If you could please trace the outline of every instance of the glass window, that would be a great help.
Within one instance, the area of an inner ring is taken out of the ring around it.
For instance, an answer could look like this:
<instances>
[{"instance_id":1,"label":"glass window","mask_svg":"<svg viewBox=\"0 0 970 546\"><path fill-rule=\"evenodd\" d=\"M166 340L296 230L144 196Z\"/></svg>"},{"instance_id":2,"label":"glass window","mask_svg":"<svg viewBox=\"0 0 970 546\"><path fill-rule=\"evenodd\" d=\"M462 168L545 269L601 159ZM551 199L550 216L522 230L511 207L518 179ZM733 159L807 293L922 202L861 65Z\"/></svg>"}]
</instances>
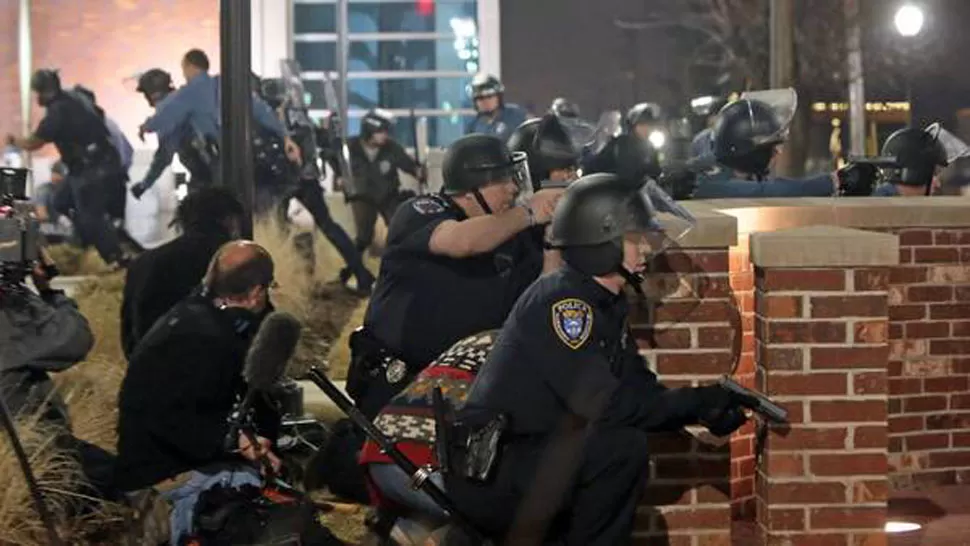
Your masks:
<instances>
[{"instance_id":1,"label":"glass window","mask_svg":"<svg viewBox=\"0 0 970 546\"><path fill-rule=\"evenodd\" d=\"M427 11L420 10L418 2L350 2L348 7L349 17L349 29L351 33L394 32L450 32L449 19L460 17L476 20L476 0L435 0Z\"/></svg>"},{"instance_id":2,"label":"glass window","mask_svg":"<svg viewBox=\"0 0 970 546\"><path fill-rule=\"evenodd\" d=\"M293 31L296 34L315 33L334 33L337 31L336 20L336 4L294 4Z\"/></svg>"},{"instance_id":3,"label":"glass window","mask_svg":"<svg viewBox=\"0 0 970 546\"><path fill-rule=\"evenodd\" d=\"M377 107L392 108L458 109L471 107L466 90L471 78L471 74L467 77L455 78L448 77L391 80L353 79L349 80L348 94L351 107L358 109L369 109ZM323 81L305 81L306 90L311 96L311 109L326 109Z\"/></svg>"},{"instance_id":4,"label":"glass window","mask_svg":"<svg viewBox=\"0 0 970 546\"><path fill-rule=\"evenodd\" d=\"M473 116L457 114L451 115L428 116L428 135L429 145L433 147L446 147L465 134L465 127L472 122ZM406 149L414 146L412 129L413 125L412 120L408 115L397 118L392 135ZM360 118L356 117L350 119L348 130L350 135L357 135L360 131Z\"/></svg>"},{"instance_id":5,"label":"glass window","mask_svg":"<svg viewBox=\"0 0 970 546\"><path fill-rule=\"evenodd\" d=\"M415 71L466 71L472 73L477 72L479 56L477 39L456 39L350 42L350 72L410 70Z\"/></svg>"},{"instance_id":6,"label":"glass window","mask_svg":"<svg viewBox=\"0 0 970 546\"><path fill-rule=\"evenodd\" d=\"M295 42L294 47L295 59L299 62L300 68L304 71L336 71L336 42Z\"/></svg>"}]
</instances>

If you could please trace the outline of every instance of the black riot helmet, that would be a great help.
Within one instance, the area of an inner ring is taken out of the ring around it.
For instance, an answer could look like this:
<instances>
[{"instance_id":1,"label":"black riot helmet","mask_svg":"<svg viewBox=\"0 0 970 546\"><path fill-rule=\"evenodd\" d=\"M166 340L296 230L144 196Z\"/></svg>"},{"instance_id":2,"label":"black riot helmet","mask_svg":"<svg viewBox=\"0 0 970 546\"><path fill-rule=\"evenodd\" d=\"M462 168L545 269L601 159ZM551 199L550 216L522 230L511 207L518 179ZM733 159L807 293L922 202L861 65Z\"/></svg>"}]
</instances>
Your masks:
<instances>
[{"instance_id":1,"label":"black riot helmet","mask_svg":"<svg viewBox=\"0 0 970 546\"><path fill-rule=\"evenodd\" d=\"M143 94L150 105L154 106L159 100L169 93L174 90L172 79L170 73L158 68L153 68L143 73L139 76L136 91Z\"/></svg>"},{"instance_id":2,"label":"black riot helmet","mask_svg":"<svg viewBox=\"0 0 970 546\"><path fill-rule=\"evenodd\" d=\"M49 104L51 100L62 92L61 82L57 70L49 69L38 69L32 76L30 84L31 90L37 93L38 97L38 104L42 106Z\"/></svg>"},{"instance_id":3,"label":"black riot helmet","mask_svg":"<svg viewBox=\"0 0 970 546\"><path fill-rule=\"evenodd\" d=\"M486 212L491 212L479 190L489 184L511 178L517 185L520 193L531 193L533 189L526 154L521 152L511 152L502 140L492 135L478 134L471 134L458 139L449 146L444 155L442 167L443 182L442 193L449 195L459 195L471 193Z\"/></svg>"},{"instance_id":4,"label":"black riot helmet","mask_svg":"<svg viewBox=\"0 0 970 546\"><path fill-rule=\"evenodd\" d=\"M494 96L498 96L498 109L504 105L504 98L505 88L501 81L496 77L492 75L484 73L478 73L473 78L467 89L475 109L478 113L491 114L491 111L484 111L479 108L478 100Z\"/></svg>"},{"instance_id":5,"label":"black riot helmet","mask_svg":"<svg viewBox=\"0 0 970 546\"><path fill-rule=\"evenodd\" d=\"M646 123L656 123L662 121L662 110L660 106L654 103L644 102L636 105L629 109L624 119L624 123L626 132L633 132L634 128L639 124Z\"/></svg>"},{"instance_id":6,"label":"black riot helmet","mask_svg":"<svg viewBox=\"0 0 970 546\"><path fill-rule=\"evenodd\" d=\"M612 173L623 179L643 181L648 178L656 178L662 173L657 151L647 139L642 139L632 134L624 133L613 138L597 153L584 164L584 173L588 174L601 173Z\"/></svg>"},{"instance_id":7,"label":"black riot helmet","mask_svg":"<svg viewBox=\"0 0 970 546\"><path fill-rule=\"evenodd\" d=\"M937 137L929 131L916 128L906 128L894 132L886 141L882 150L881 156L894 159L895 166L884 170L884 174L889 183L923 187L930 185L936 173L936 167L944 167L948 165L947 151Z\"/></svg>"},{"instance_id":8,"label":"black riot helmet","mask_svg":"<svg viewBox=\"0 0 970 546\"><path fill-rule=\"evenodd\" d=\"M394 125L395 122L393 114L385 110L379 109L373 109L366 113L361 120L361 137L368 141L374 134L381 132L389 132Z\"/></svg>"},{"instance_id":9,"label":"black riot helmet","mask_svg":"<svg viewBox=\"0 0 970 546\"><path fill-rule=\"evenodd\" d=\"M579 106L563 97L558 97L551 103L550 112L558 116L569 118L578 118L580 114Z\"/></svg>"},{"instance_id":10,"label":"black riot helmet","mask_svg":"<svg viewBox=\"0 0 970 546\"><path fill-rule=\"evenodd\" d=\"M561 250L565 262L577 270L589 276L601 276L616 272L629 274L623 266L623 236L631 232L656 232L659 228L655 218L655 209L638 181L621 178L614 174L601 173L583 176L566 189L555 210L551 225L550 247Z\"/></svg>"},{"instance_id":11,"label":"black riot helmet","mask_svg":"<svg viewBox=\"0 0 970 546\"><path fill-rule=\"evenodd\" d=\"M541 118L531 119L520 125L510 136L507 145L511 152L524 152L528 158L531 179L535 191L539 190L541 185L549 179L552 171L574 169L578 167L580 155L574 146L571 136L555 115L549 113Z\"/></svg>"},{"instance_id":12,"label":"black riot helmet","mask_svg":"<svg viewBox=\"0 0 970 546\"><path fill-rule=\"evenodd\" d=\"M742 99L727 105L721 111L713 130L713 148L715 157L718 162L735 170L758 177L766 176L777 145L783 143L787 137L787 129L779 119L775 110L765 103L755 99Z\"/></svg>"},{"instance_id":13,"label":"black riot helmet","mask_svg":"<svg viewBox=\"0 0 970 546\"><path fill-rule=\"evenodd\" d=\"M286 92L282 78L263 78L260 82L259 94L268 105L275 110L281 106L285 102L286 96Z\"/></svg>"}]
</instances>

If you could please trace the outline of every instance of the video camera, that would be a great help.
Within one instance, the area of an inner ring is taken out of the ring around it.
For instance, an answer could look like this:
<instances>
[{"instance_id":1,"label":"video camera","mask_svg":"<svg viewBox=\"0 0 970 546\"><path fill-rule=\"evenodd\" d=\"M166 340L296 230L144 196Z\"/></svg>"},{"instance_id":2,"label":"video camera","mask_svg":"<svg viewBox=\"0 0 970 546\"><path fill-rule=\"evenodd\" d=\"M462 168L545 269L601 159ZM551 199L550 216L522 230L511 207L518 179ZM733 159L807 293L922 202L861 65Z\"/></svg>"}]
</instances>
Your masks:
<instances>
[{"instance_id":1,"label":"video camera","mask_svg":"<svg viewBox=\"0 0 970 546\"><path fill-rule=\"evenodd\" d=\"M39 262L44 269L48 280L58 275L56 267L43 260L42 244L39 223L33 214L32 206L29 202L26 193L28 169L20 168L0 167L0 285L7 287L19 287Z\"/></svg>"}]
</instances>

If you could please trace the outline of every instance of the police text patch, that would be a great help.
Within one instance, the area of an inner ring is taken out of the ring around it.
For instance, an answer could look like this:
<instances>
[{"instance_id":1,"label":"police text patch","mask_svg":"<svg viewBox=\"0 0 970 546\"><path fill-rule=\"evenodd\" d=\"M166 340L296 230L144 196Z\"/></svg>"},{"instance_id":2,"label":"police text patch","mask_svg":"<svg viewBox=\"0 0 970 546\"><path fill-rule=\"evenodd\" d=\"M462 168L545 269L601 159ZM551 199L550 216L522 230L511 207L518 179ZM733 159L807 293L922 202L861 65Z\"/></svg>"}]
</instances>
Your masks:
<instances>
[{"instance_id":1,"label":"police text patch","mask_svg":"<svg viewBox=\"0 0 970 546\"><path fill-rule=\"evenodd\" d=\"M425 215L437 214L445 210L443 205L435 199L427 198L419 198L412 202L413 208L418 212Z\"/></svg>"},{"instance_id":2,"label":"police text patch","mask_svg":"<svg viewBox=\"0 0 970 546\"><path fill-rule=\"evenodd\" d=\"M593 314L590 305L580 299L570 298L559 301L552 305L552 318L553 328L558 337L569 347L574 350L580 348L589 337L592 328Z\"/></svg>"}]
</instances>

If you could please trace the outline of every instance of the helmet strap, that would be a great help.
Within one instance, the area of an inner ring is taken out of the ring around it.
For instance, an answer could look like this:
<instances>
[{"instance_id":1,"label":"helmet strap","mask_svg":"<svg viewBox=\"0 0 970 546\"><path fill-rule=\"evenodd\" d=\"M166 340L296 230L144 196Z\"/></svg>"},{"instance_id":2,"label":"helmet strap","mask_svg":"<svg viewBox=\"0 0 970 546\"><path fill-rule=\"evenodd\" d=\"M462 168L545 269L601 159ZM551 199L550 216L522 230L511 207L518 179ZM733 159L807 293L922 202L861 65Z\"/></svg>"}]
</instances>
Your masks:
<instances>
[{"instance_id":1,"label":"helmet strap","mask_svg":"<svg viewBox=\"0 0 970 546\"><path fill-rule=\"evenodd\" d=\"M472 190L472 195L485 213L489 215L494 214L491 208L488 204L484 197L478 189Z\"/></svg>"}]
</instances>

